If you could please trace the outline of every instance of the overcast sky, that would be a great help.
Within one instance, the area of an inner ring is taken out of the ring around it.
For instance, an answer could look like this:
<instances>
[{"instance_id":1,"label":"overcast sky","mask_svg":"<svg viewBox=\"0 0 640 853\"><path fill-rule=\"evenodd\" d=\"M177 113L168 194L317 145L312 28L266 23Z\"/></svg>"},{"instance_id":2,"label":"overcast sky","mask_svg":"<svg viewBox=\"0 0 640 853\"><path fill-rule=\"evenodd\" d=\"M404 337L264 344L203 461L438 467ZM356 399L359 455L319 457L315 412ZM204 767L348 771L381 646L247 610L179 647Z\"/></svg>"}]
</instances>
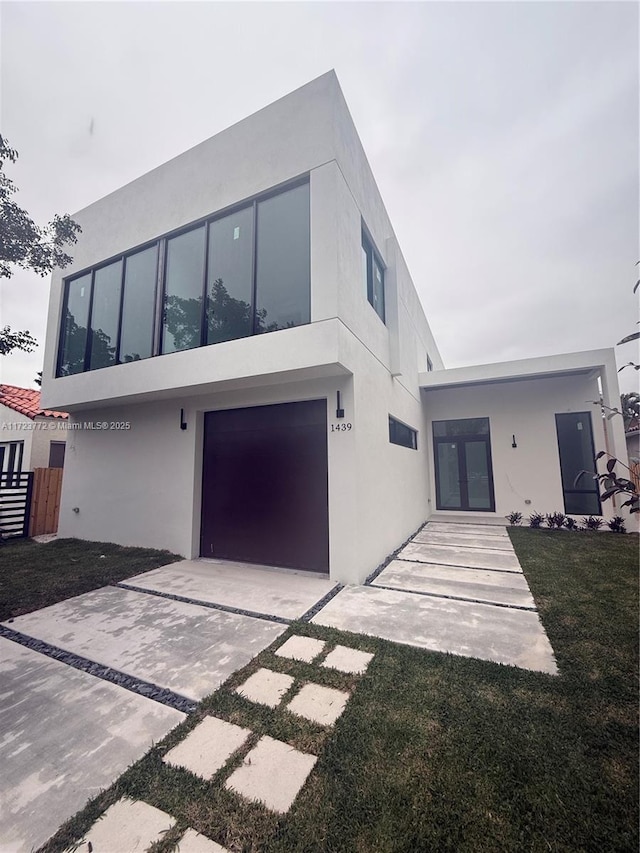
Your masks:
<instances>
[{"instance_id":1,"label":"overcast sky","mask_svg":"<svg viewBox=\"0 0 640 853\"><path fill-rule=\"evenodd\" d=\"M42 225L57 213L76 211L334 67L447 368L611 346L636 328L637 304L632 294L640 257L638 211L638 4L613 2L235 3L49 3L23 2L0 6L1 72L0 130L21 157L8 171L20 189L18 200ZM1 382L29 386L42 363L49 280L19 271L0 285L1 324L31 331L42 344L33 355L15 354L0 359ZM637 357L634 344L616 348L619 365ZM623 390L633 390L639 375L630 368L620 374Z\"/></svg>"}]
</instances>

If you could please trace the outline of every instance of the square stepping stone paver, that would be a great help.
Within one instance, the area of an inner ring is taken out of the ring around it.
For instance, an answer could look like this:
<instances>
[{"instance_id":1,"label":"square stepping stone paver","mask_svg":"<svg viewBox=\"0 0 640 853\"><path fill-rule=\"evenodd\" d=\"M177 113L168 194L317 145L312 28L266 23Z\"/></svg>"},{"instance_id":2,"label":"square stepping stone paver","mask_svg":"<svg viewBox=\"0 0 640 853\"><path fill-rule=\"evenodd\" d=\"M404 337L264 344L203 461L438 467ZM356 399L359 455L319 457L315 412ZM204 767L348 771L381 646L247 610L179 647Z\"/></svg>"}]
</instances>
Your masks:
<instances>
[{"instance_id":1,"label":"square stepping stone paver","mask_svg":"<svg viewBox=\"0 0 640 853\"><path fill-rule=\"evenodd\" d=\"M235 692L253 702L266 705L274 709L279 705L285 693L290 689L294 682L294 678L286 674L274 672L265 668L261 668L247 679L243 684L236 688Z\"/></svg>"},{"instance_id":2,"label":"square stepping stone paver","mask_svg":"<svg viewBox=\"0 0 640 853\"><path fill-rule=\"evenodd\" d=\"M292 636L280 647L275 652L276 655L310 663L322 652L325 646L325 642L313 638L298 636Z\"/></svg>"},{"instance_id":3,"label":"square stepping stone paver","mask_svg":"<svg viewBox=\"0 0 640 853\"><path fill-rule=\"evenodd\" d=\"M113 805L96 821L77 847L68 850L75 849L80 853L113 853L113 851L127 851L127 853L142 853L153 843L162 839L164 834L175 824L175 818L164 812L144 802L121 799Z\"/></svg>"},{"instance_id":4,"label":"square stepping stone paver","mask_svg":"<svg viewBox=\"0 0 640 853\"><path fill-rule=\"evenodd\" d=\"M210 779L226 762L233 753L244 744L251 733L250 729L245 729L212 716L207 716L188 734L186 738L164 756L163 761L170 765L183 768L205 779Z\"/></svg>"},{"instance_id":5,"label":"square stepping stone paver","mask_svg":"<svg viewBox=\"0 0 640 853\"><path fill-rule=\"evenodd\" d=\"M287 744L264 735L245 758L243 764L231 774L225 783L225 787L251 800L262 802L267 808L280 813L286 813L290 808L317 760L316 756L300 752Z\"/></svg>"},{"instance_id":6,"label":"square stepping stone paver","mask_svg":"<svg viewBox=\"0 0 640 853\"><path fill-rule=\"evenodd\" d=\"M342 713L350 697L348 693L320 685L314 684L306 684L287 706L288 710L297 715L302 716L321 725L332 726Z\"/></svg>"},{"instance_id":7,"label":"square stepping stone paver","mask_svg":"<svg viewBox=\"0 0 640 853\"><path fill-rule=\"evenodd\" d=\"M188 829L175 847L173 853L229 853L229 851L215 842L198 833L192 829Z\"/></svg>"},{"instance_id":8,"label":"square stepping stone paver","mask_svg":"<svg viewBox=\"0 0 640 853\"><path fill-rule=\"evenodd\" d=\"M342 672L353 674L363 674L374 656L372 653L368 653L347 647L338 645L327 656L321 665L325 667L336 669Z\"/></svg>"}]
</instances>

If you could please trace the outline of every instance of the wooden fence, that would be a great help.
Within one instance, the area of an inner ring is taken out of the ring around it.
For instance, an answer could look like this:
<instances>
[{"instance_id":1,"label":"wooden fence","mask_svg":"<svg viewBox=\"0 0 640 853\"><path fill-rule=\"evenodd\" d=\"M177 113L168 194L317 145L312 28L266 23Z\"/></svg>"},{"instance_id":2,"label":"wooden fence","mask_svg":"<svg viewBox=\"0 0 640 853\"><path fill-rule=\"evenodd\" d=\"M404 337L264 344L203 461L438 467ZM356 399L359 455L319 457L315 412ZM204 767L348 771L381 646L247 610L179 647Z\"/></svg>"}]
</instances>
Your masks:
<instances>
[{"instance_id":1,"label":"wooden fence","mask_svg":"<svg viewBox=\"0 0 640 853\"><path fill-rule=\"evenodd\" d=\"M33 536L57 532L59 515L63 468L35 468L29 527L29 536Z\"/></svg>"}]
</instances>

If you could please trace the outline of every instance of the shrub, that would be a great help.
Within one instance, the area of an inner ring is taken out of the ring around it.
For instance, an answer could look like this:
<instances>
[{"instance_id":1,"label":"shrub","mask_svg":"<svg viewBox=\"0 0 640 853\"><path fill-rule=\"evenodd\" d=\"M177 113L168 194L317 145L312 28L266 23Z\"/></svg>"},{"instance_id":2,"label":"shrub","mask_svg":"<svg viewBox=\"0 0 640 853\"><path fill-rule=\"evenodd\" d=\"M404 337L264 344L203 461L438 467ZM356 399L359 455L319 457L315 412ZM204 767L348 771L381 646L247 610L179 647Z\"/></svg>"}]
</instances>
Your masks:
<instances>
[{"instance_id":1,"label":"shrub","mask_svg":"<svg viewBox=\"0 0 640 853\"><path fill-rule=\"evenodd\" d=\"M576 520L568 516L565 520L564 525L568 530L572 530L576 531L581 529Z\"/></svg>"},{"instance_id":2,"label":"shrub","mask_svg":"<svg viewBox=\"0 0 640 853\"><path fill-rule=\"evenodd\" d=\"M513 511L506 516L507 519L511 525L519 525L522 520L522 513Z\"/></svg>"},{"instance_id":3,"label":"shrub","mask_svg":"<svg viewBox=\"0 0 640 853\"><path fill-rule=\"evenodd\" d=\"M536 529L540 528L545 518L542 514L535 512L529 516L529 526Z\"/></svg>"},{"instance_id":4,"label":"shrub","mask_svg":"<svg viewBox=\"0 0 640 853\"><path fill-rule=\"evenodd\" d=\"M563 527L565 522L565 515L560 512L554 512L546 515L546 522L548 527L551 528L555 527L555 528L559 529Z\"/></svg>"},{"instance_id":5,"label":"shrub","mask_svg":"<svg viewBox=\"0 0 640 853\"><path fill-rule=\"evenodd\" d=\"M592 530L597 530L603 525L603 519L590 515L589 517L583 518L583 524L587 529Z\"/></svg>"},{"instance_id":6,"label":"shrub","mask_svg":"<svg viewBox=\"0 0 640 853\"><path fill-rule=\"evenodd\" d=\"M625 522L623 518L619 516L615 516L608 522L608 526L612 532L621 533L626 533Z\"/></svg>"}]
</instances>

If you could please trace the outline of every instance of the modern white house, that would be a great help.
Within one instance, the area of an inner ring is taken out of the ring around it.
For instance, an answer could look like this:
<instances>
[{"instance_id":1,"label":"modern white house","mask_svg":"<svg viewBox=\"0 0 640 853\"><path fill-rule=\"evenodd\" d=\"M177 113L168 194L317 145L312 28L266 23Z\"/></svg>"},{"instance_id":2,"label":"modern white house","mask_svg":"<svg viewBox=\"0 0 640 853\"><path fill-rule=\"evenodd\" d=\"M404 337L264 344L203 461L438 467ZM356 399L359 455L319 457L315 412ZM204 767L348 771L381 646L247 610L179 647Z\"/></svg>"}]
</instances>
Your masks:
<instances>
[{"instance_id":1,"label":"modern white house","mask_svg":"<svg viewBox=\"0 0 640 853\"><path fill-rule=\"evenodd\" d=\"M184 556L221 559L329 573L337 581L358 584L430 517L499 519L510 511L608 515L620 512L609 503L601 505L593 478L574 483L578 471L593 468L595 451L606 450L627 461L623 423L602 421L598 399L611 407L620 398L612 349L449 370L444 366L335 75L331 71L74 215L82 227L72 266L53 274L42 391L44 405L71 413L58 535L167 549Z\"/></svg>"}]
</instances>

